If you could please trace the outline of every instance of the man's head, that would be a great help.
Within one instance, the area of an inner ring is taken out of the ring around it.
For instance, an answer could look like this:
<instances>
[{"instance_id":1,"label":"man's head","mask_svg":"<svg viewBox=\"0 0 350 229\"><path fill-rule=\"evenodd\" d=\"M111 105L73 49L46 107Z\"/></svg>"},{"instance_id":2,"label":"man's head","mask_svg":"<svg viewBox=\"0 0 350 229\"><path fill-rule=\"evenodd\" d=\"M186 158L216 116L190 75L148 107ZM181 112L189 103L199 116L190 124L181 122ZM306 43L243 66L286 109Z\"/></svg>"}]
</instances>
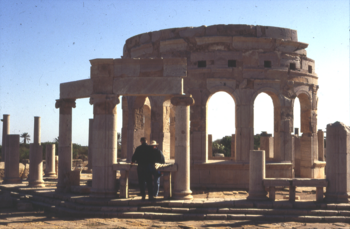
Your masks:
<instances>
[{"instance_id":1,"label":"man's head","mask_svg":"<svg viewBox=\"0 0 350 229\"><path fill-rule=\"evenodd\" d=\"M145 137L143 137L140 139L141 143L141 144L146 143L147 143L147 141Z\"/></svg>"},{"instance_id":2,"label":"man's head","mask_svg":"<svg viewBox=\"0 0 350 229\"><path fill-rule=\"evenodd\" d=\"M155 140L152 140L150 146L152 146L155 150L157 148L158 144Z\"/></svg>"}]
</instances>

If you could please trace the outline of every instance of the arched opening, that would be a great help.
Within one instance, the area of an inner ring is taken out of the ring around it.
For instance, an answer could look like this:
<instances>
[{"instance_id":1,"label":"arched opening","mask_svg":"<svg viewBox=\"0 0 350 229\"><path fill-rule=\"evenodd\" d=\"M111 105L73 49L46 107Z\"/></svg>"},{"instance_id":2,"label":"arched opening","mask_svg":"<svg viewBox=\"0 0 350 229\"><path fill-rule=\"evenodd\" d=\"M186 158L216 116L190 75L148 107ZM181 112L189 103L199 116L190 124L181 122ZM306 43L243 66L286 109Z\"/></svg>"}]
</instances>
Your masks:
<instances>
[{"instance_id":1,"label":"arched opening","mask_svg":"<svg viewBox=\"0 0 350 229\"><path fill-rule=\"evenodd\" d=\"M278 96L274 93L270 91L262 91L255 97L254 104L254 126L254 150L265 150L265 154L266 160L274 160L279 158L279 134L278 134L280 126L280 104Z\"/></svg>"},{"instance_id":2,"label":"arched opening","mask_svg":"<svg viewBox=\"0 0 350 229\"><path fill-rule=\"evenodd\" d=\"M301 128L300 130L301 124L301 107L300 100L297 96L294 100L293 111L293 121L294 131L295 135L299 135Z\"/></svg>"},{"instance_id":3,"label":"arched opening","mask_svg":"<svg viewBox=\"0 0 350 229\"><path fill-rule=\"evenodd\" d=\"M310 133L312 132L311 125L311 102L308 95L304 93L302 93L297 96L299 100L300 104L300 131L303 133Z\"/></svg>"},{"instance_id":4,"label":"arched opening","mask_svg":"<svg viewBox=\"0 0 350 229\"><path fill-rule=\"evenodd\" d=\"M209 159L235 159L235 104L234 97L228 93L220 91L215 93L209 97L207 104L207 126L208 146L208 155Z\"/></svg>"}]
</instances>

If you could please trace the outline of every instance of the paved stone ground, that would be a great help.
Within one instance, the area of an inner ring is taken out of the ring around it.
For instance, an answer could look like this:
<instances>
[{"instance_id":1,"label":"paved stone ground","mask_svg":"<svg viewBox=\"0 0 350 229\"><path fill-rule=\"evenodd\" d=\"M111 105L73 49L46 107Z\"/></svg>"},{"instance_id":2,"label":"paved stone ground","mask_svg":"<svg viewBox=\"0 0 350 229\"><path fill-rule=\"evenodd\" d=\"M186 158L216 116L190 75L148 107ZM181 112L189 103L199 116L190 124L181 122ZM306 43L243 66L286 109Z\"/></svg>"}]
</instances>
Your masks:
<instances>
[{"instance_id":1,"label":"paved stone ground","mask_svg":"<svg viewBox=\"0 0 350 229\"><path fill-rule=\"evenodd\" d=\"M213 228L350 228L350 224L346 223L310 223L288 222L273 222L255 221L233 220L227 220L183 221L166 221L160 220L138 219L99 218L81 218L59 217L53 215L35 211L21 212L14 209L0 210L0 228L208 228L206 229Z\"/></svg>"},{"instance_id":2,"label":"paved stone ground","mask_svg":"<svg viewBox=\"0 0 350 229\"><path fill-rule=\"evenodd\" d=\"M46 213L42 211L20 211L15 208L0 209L0 228L350 228L350 223L316 223L284 222L259 221L237 220L210 220L196 221L192 220L188 221L169 221L161 220L139 219L99 218L78 218L58 216L51 213ZM194 199L214 199L218 200L239 199L245 199L249 193L243 190L218 190L201 188L203 189L192 189L193 193ZM300 201L315 201L315 188L297 188L296 192ZM276 200L286 199L288 195L288 189L281 189L276 192ZM139 199L138 190L137 186L130 185L130 198ZM88 180L91 175L87 174L82 175L82 180Z\"/></svg>"}]
</instances>

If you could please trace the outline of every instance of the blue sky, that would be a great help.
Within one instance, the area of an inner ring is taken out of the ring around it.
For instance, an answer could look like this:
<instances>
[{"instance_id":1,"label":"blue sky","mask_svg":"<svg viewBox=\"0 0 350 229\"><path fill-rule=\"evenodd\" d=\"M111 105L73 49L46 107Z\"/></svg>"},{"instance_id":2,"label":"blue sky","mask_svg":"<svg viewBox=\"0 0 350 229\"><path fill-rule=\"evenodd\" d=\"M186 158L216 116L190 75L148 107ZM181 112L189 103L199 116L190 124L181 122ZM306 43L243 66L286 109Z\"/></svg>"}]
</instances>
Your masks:
<instances>
[{"instance_id":1,"label":"blue sky","mask_svg":"<svg viewBox=\"0 0 350 229\"><path fill-rule=\"evenodd\" d=\"M308 57L316 61L316 72L319 77L318 129L325 129L328 123L340 121L350 125L349 103L349 0L290 1L286 0L256 1L251 0L243 1L199 1L136 0L130 1L63 1L18 1L0 0L0 115L11 114L11 134L19 134L26 132L33 135L34 116L41 116L42 141L51 141L58 136L58 111L55 107L55 100L59 98L59 83L89 78L90 59L99 58L120 58L125 40L140 33L175 27L195 26L219 24L245 24L284 27L298 30L298 40L309 44L307 49ZM73 112L73 142L86 145L88 141L88 119L93 117L92 108L87 99L77 100L77 106ZM213 139L234 133L234 129L226 128L228 120L232 120L232 116L222 117L223 113L233 114L228 110L220 110L220 104L211 101L209 107L209 132L213 134ZM255 121L255 133L265 130L271 132L273 127L272 116L272 104L268 97L261 96L261 102L255 104L255 111L265 115ZM121 105L118 109L118 129L121 129ZM219 101L226 97L218 94L212 97L213 101L217 96Z\"/></svg>"}]
</instances>

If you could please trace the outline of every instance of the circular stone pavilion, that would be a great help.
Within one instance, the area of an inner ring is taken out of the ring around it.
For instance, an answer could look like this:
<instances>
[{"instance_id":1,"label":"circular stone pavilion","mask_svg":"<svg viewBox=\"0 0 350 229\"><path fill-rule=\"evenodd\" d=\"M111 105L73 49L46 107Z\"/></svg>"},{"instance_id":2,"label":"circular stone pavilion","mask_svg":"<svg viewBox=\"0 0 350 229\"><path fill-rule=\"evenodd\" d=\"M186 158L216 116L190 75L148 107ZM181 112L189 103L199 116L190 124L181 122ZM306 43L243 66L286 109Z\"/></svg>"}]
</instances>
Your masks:
<instances>
[{"instance_id":1,"label":"circular stone pavilion","mask_svg":"<svg viewBox=\"0 0 350 229\"><path fill-rule=\"evenodd\" d=\"M325 163L318 147L317 126L317 102L318 78L315 72L315 62L306 55L307 44L298 41L296 30L264 26L240 25L215 25L211 26L176 28L145 33L126 39L122 59L91 59L91 78L84 80L61 84L61 94L57 104L60 109L60 163L60 169L69 167L68 152L64 153L65 137L68 144L72 139L65 133L71 131L64 122L71 122L71 111L75 99L90 97L94 108L93 134L92 147L93 185L92 194L109 196L113 194L115 172L112 168L117 161L117 157L129 161L142 136L157 141L167 160L175 159L178 169L175 175L175 196L190 195L190 186L247 188L249 184L249 153L254 147L254 100L261 93L266 93L272 98L274 109L274 134L266 136L268 144L260 147L266 151L266 177L287 177L323 178ZM235 100L235 133L232 143L231 158L214 158L211 152L211 136L208 137L207 116L207 107L210 97L218 91L227 92ZM123 119L122 134L122 153L116 157L116 106L119 102L119 96L122 96ZM296 97L300 99L301 111L301 135L294 135L293 130L293 108ZM63 186L63 178L59 178L58 187ZM136 175L129 174L131 181Z\"/></svg>"}]
</instances>

